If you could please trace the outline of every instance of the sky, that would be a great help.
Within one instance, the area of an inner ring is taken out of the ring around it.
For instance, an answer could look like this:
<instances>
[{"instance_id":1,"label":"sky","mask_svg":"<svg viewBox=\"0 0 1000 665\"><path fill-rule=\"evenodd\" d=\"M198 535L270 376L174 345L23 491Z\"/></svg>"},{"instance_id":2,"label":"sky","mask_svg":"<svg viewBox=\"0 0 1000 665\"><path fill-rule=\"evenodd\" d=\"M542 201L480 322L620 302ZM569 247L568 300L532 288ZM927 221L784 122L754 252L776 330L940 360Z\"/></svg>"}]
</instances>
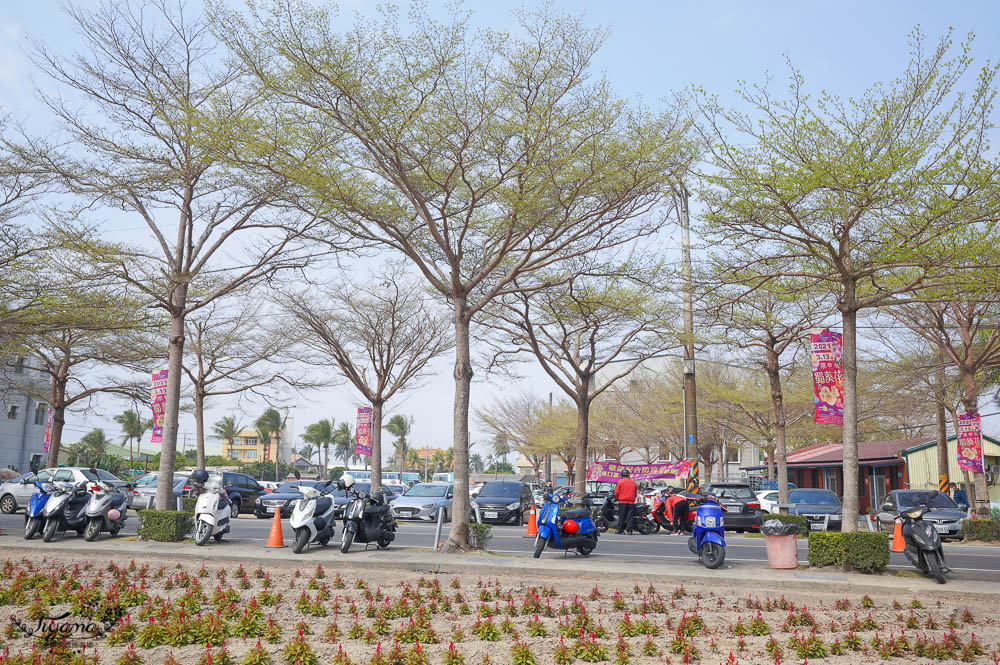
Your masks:
<instances>
[{"instance_id":1,"label":"sky","mask_svg":"<svg viewBox=\"0 0 1000 665\"><path fill-rule=\"evenodd\" d=\"M927 35L930 46L951 27L957 42L971 31L977 33L971 52L978 66L1000 53L1000 3L977 1L955 3L886 1L872 2L717 1L701 3L664 2L552 2L553 8L582 14L586 25L608 27L611 31L595 62L622 96L640 97L651 107L694 85L719 94L724 102L733 102L733 92L740 80L761 81L768 72L773 76L775 89L783 88L787 73L786 57L803 73L811 91L827 90L844 96L857 95L876 81L892 79L903 71L909 58L908 33L918 24ZM23 50L36 38L68 54L80 43L56 1L0 3L0 107L36 128L46 127L46 113L34 97L32 82L35 69ZM388 412L410 414L415 418L413 440L418 446L449 447L451 439L453 385L449 360L437 361L423 385L389 406ZM353 423L359 396L341 387L289 398L297 435L308 424L326 416ZM478 375L473 390L473 408L486 404L513 387L545 397L551 390L559 400L558 388L535 368L527 366L520 381ZM490 2L465 2L464 7L473 12L472 24L517 31L517 8L538 6L534 3ZM70 415L64 440L71 442L93 427L104 427L109 435L119 429L110 419L126 405L103 399L94 413ZM373 15L377 4L364 0L341 3L341 20L346 25L356 13ZM117 234L141 233L141 227L135 220L107 217L105 231ZM235 405L219 402L206 414L209 424L231 411ZM180 436L193 446L194 426L191 416L183 416ZM446 4L431 0L427 5L430 13L444 16ZM261 407L250 408L244 420L256 417ZM486 441L485 433L474 433L473 442ZM80 1L77 6L95 7L95 1ZM198 7L198 0L188 0L189 7Z\"/></svg>"}]
</instances>

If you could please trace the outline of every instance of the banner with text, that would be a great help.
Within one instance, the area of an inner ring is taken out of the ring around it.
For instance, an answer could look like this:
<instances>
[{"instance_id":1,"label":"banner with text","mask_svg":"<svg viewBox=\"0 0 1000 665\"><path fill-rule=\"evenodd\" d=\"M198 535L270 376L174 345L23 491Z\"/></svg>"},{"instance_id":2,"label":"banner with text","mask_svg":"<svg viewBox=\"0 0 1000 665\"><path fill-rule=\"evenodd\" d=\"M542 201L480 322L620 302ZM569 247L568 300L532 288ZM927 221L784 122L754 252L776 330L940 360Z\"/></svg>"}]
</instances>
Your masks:
<instances>
[{"instance_id":1,"label":"banner with text","mask_svg":"<svg viewBox=\"0 0 1000 665\"><path fill-rule=\"evenodd\" d=\"M628 470L633 480L665 479L687 478L694 460L682 460L677 462L669 463L631 465L605 461L591 463L588 469L587 480L599 482L616 482L620 479L622 471Z\"/></svg>"},{"instance_id":2,"label":"banner with text","mask_svg":"<svg viewBox=\"0 0 1000 665\"><path fill-rule=\"evenodd\" d=\"M814 418L816 423L842 425L843 421L842 334L827 330L818 331L814 330L810 333L811 345L811 357L814 386L815 411Z\"/></svg>"},{"instance_id":3,"label":"banner with text","mask_svg":"<svg viewBox=\"0 0 1000 665\"><path fill-rule=\"evenodd\" d=\"M47 425L43 442L43 453L48 455L50 448L52 431L53 421L53 410L49 407L47 414Z\"/></svg>"},{"instance_id":4,"label":"banner with text","mask_svg":"<svg viewBox=\"0 0 1000 665\"><path fill-rule=\"evenodd\" d=\"M167 384L168 370L162 370L152 373L151 405L153 416L153 427L150 442L154 444L162 442L163 428L167 390Z\"/></svg>"},{"instance_id":5,"label":"banner with text","mask_svg":"<svg viewBox=\"0 0 1000 665\"><path fill-rule=\"evenodd\" d=\"M967 470L976 473L984 473L984 468L981 423L981 417L979 413L967 413L959 416L958 422L957 447L958 463L961 469Z\"/></svg>"},{"instance_id":6,"label":"banner with text","mask_svg":"<svg viewBox=\"0 0 1000 665\"><path fill-rule=\"evenodd\" d=\"M369 407L362 407L358 409L358 417L356 431L356 439L355 454L362 456L372 456L371 432L372 420L372 409Z\"/></svg>"}]
</instances>

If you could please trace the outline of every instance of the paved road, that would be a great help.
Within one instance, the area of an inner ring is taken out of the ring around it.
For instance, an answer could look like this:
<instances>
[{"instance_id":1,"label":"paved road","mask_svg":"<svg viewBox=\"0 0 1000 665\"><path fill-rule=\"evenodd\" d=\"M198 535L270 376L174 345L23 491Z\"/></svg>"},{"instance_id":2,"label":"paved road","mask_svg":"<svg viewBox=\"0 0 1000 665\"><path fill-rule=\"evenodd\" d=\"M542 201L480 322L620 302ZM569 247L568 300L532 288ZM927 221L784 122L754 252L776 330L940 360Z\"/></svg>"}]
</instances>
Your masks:
<instances>
[{"instance_id":1,"label":"paved road","mask_svg":"<svg viewBox=\"0 0 1000 665\"><path fill-rule=\"evenodd\" d=\"M621 536L610 532L601 536L598 548L591 557L613 557L617 559L656 567L697 565L686 547L687 537L667 535L663 533L645 536ZM950 544L945 545L946 558L953 571L952 578L972 581L981 580L1000 582L1000 547ZM728 533L726 566L737 567L741 564L767 561L763 538ZM494 552L526 556L533 550L533 539L524 538L524 528L496 526L493 530L493 538L489 549ZM262 546L266 542L271 522L242 515L235 523L231 536L233 546ZM401 522L393 548L431 548L434 541L434 524ZM24 521L23 514L0 515L0 528L6 532L22 530ZM914 570L902 555L892 553L890 568ZM123 535L134 535L137 520L131 512ZM805 539L799 539L799 559L804 565L807 561L807 547ZM287 544L292 535L286 520L284 524L284 536ZM542 556L549 557L563 556L561 552L549 550ZM447 524L442 537L447 535Z\"/></svg>"}]
</instances>

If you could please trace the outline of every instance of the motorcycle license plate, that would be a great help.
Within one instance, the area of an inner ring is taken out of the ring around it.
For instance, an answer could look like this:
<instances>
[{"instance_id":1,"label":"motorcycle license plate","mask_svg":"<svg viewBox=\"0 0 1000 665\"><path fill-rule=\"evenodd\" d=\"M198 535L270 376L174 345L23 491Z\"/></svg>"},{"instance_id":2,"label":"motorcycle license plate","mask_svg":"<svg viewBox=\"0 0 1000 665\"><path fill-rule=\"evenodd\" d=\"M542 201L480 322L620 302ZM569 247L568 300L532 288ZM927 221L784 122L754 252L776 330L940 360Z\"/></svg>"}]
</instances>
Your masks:
<instances>
[{"instance_id":1,"label":"motorcycle license plate","mask_svg":"<svg viewBox=\"0 0 1000 665\"><path fill-rule=\"evenodd\" d=\"M941 524L935 524L936 529L939 534L946 533L944 534L948 533L949 529L948 529L947 525Z\"/></svg>"},{"instance_id":2,"label":"motorcycle license plate","mask_svg":"<svg viewBox=\"0 0 1000 665\"><path fill-rule=\"evenodd\" d=\"M484 518L491 519L495 519L498 517L498 513L493 511L488 511L483 513Z\"/></svg>"}]
</instances>

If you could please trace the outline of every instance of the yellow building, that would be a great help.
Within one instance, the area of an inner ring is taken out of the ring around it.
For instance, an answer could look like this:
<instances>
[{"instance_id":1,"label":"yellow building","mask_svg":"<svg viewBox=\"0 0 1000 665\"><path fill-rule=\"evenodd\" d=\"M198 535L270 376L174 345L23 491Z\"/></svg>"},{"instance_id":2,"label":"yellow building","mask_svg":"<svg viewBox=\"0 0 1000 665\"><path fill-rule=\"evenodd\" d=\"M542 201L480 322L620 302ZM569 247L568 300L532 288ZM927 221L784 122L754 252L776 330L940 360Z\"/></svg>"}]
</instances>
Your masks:
<instances>
[{"instance_id":1,"label":"yellow building","mask_svg":"<svg viewBox=\"0 0 1000 665\"><path fill-rule=\"evenodd\" d=\"M938 483L937 445L936 439L925 443L905 449L901 453L906 462L909 489L937 489ZM993 481L988 485L989 501L1000 502L1000 441L983 434L984 455L988 481ZM951 482L962 483L963 474L957 463L956 437L952 435L948 439L949 478Z\"/></svg>"}]
</instances>

